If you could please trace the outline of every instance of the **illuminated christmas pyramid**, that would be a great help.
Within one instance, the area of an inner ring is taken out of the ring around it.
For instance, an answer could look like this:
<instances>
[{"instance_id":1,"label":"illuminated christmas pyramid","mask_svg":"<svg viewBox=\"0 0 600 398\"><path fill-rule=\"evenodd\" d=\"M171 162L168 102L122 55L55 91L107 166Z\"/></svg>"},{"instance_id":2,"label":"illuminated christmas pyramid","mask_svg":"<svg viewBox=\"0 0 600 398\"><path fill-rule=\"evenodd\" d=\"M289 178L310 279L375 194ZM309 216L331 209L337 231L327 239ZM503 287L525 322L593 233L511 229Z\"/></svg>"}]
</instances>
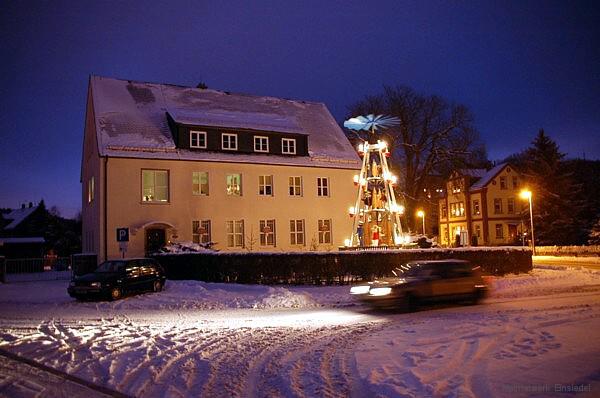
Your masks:
<instances>
[{"instance_id":1,"label":"illuminated christmas pyramid","mask_svg":"<svg viewBox=\"0 0 600 398\"><path fill-rule=\"evenodd\" d=\"M397 177L392 174L389 167L388 160L390 153L386 142L378 138L375 131L379 128L386 128L400 123L397 118L391 117L369 115L352 118L344 122L344 126L356 131L362 142L358 147L359 154L362 158L362 165L360 174L354 176L354 183L357 188L357 194L355 204L349 208L349 213L353 220L353 224L351 238L346 240L345 247L395 247L400 246L405 242L400 219L405 208L397 203L393 187L397 182ZM366 137L360 135L360 131L366 131Z\"/></svg>"}]
</instances>

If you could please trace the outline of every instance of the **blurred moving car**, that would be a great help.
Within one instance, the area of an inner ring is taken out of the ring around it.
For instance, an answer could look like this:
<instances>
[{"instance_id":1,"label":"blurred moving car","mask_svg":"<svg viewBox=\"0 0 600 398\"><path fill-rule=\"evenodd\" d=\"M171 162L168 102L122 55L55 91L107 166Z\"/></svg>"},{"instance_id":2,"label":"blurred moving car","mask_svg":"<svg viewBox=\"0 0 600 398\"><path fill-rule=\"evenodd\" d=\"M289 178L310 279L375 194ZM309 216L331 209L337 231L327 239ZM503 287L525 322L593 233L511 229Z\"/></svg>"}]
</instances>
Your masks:
<instances>
[{"instance_id":1,"label":"blurred moving car","mask_svg":"<svg viewBox=\"0 0 600 398\"><path fill-rule=\"evenodd\" d=\"M351 294L355 295L365 302L380 308L396 308L406 310L413 310L419 303L445 301L468 301L472 303L478 303L487 293L487 287L482 277L480 267L473 267L469 261L449 259L451 260L419 261L410 262L393 270L394 276L375 280L363 285L351 287Z\"/></svg>"},{"instance_id":2,"label":"blurred moving car","mask_svg":"<svg viewBox=\"0 0 600 398\"><path fill-rule=\"evenodd\" d=\"M162 290L166 279L164 270L156 260L145 258L137 258L133 259L113 260L104 262L93 272L75 278L71 281L67 290L70 296L79 300L87 298L107 298L113 300L117 300L127 293L143 291L152 291L157 292Z\"/></svg>"}]
</instances>

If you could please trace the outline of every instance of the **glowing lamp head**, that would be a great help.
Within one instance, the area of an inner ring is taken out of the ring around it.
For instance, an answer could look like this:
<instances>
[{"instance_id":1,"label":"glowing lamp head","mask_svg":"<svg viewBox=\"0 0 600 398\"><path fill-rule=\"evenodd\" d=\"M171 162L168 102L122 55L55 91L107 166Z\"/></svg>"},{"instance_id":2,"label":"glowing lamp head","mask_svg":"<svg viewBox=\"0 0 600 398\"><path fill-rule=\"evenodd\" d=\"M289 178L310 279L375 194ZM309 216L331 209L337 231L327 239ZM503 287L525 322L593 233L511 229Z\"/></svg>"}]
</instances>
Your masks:
<instances>
[{"instance_id":1,"label":"glowing lamp head","mask_svg":"<svg viewBox=\"0 0 600 398\"><path fill-rule=\"evenodd\" d=\"M398 208L398 213L400 214L404 214L405 210L405 207L403 205L399 205Z\"/></svg>"},{"instance_id":2,"label":"glowing lamp head","mask_svg":"<svg viewBox=\"0 0 600 398\"><path fill-rule=\"evenodd\" d=\"M418 217L422 218L426 215L425 214L423 210L418 210L420 211L416 211L418 212L416 213Z\"/></svg>"},{"instance_id":3,"label":"glowing lamp head","mask_svg":"<svg viewBox=\"0 0 600 398\"><path fill-rule=\"evenodd\" d=\"M532 196L532 192L528 190L524 190L520 192L520 197L523 199L529 200Z\"/></svg>"},{"instance_id":4,"label":"glowing lamp head","mask_svg":"<svg viewBox=\"0 0 600 398\"><path fill-rule=\"evenodd\" d=\"M344 242L344 246L349 247L350 245L350 239L345 239Z\"/></svg>"},{"instance_id":5,"label":"glowing lamp head","mask_svg":"<svg viewBox=\"0 0 600 398\"><path fill-rule=\"evenodd\" d=\"M354 175L353 177L354 185L358 185L359 181L359 177L358 175Z\"/></svg>"},{"instance_id":6,"label":"glowing lamp head","mask_svg":"<svg viewBox=\"0 0 600 398\"><path fill-rule=\"evenodd\" d=\"M355 208L352 206L350 206L348 210L350 217L354 217L354 216L356 212Z\"/></svg>"},{"instance_id":7,"label":"glowing lamp head","mask_svg":"<svg viewBox=\"0 0 600 398\"><path fill-rule=\"evenodd\" d=\"M392 185L396 185L397 183L397 176L393 175L391 177L391 183Z\"/></svg>"}]
</instances>

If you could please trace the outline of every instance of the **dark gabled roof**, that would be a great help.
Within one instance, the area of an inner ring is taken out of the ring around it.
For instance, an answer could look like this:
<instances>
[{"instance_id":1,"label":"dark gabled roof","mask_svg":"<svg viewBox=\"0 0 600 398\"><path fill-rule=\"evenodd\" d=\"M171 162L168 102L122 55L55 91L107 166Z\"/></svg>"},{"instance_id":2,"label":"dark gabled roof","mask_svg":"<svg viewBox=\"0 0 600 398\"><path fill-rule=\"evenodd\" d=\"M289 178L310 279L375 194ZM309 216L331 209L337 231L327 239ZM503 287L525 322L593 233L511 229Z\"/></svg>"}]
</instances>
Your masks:
<instances>
[{"instance_id":1,"label":"dark gabled roof","mask_svg":"<svg viewBox=\"0 0 600 398\"><path fill-rule=\"evenodd\" d=\"M475 178L481 178L487 173L487 169L461 169L457 171L457 173L463 176L469 176Z\"/></svg>"},{"instance_id":2,"label":"dark gabled roof","mask_svg":"<svg viewBox=\"0 0 600 398\"><path fill-rule=\"evenodd\" d=\"M21 208L13 210L9 213L4 215L4 219L12 221L4 227L4 230L14 229L38 208L38 206L31 207Z\"/></svg>"},{"instance_id":3,"label":"dark gabled roof","mask_svg":"<svg viewBox=\"0 0 600 398\"><path fill-rule=\"evenodd\" d=\"M129 157L207 161L256 163L360 169L360 158L323 103L228 93L214 90L124 80L95 76L91 76L90 81L98 144L100 156ZM176 147L167 119L167 112L177 122L186 125L199 125L308 135L309 156L279 156L271 154L245 154L187 150Z\"/></svg>"}]
</instances>

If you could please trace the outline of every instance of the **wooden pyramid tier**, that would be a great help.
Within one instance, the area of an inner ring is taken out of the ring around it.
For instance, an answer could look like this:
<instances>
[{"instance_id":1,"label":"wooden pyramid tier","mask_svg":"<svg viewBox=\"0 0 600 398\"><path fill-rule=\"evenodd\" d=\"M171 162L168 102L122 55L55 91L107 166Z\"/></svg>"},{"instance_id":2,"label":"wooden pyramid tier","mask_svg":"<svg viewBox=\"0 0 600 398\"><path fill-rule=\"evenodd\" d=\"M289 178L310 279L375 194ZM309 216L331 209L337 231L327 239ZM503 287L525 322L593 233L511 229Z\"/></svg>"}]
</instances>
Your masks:
<instances>
[{"instance_id":1,"label":"wooden pyramid tier","mask_svg":"<svg viewBox=\"0 0 600 398\"><path fill-rule=\"evenodd\" d=\"M358 149L363 161L360 174L354 176L354 183L357 187L357 193L355 205L349 208L349 213L353 220L353 227L351 238L346 242L346 246L355 247L398 247L404 242L400 216L403 212L404 208L397 203L393 186L397 183L397 179L390 171L388 161L389 153L386 142L380 140L376 140L371 136L369 140L360 144Z\"/></svg>"}]
</instances>

